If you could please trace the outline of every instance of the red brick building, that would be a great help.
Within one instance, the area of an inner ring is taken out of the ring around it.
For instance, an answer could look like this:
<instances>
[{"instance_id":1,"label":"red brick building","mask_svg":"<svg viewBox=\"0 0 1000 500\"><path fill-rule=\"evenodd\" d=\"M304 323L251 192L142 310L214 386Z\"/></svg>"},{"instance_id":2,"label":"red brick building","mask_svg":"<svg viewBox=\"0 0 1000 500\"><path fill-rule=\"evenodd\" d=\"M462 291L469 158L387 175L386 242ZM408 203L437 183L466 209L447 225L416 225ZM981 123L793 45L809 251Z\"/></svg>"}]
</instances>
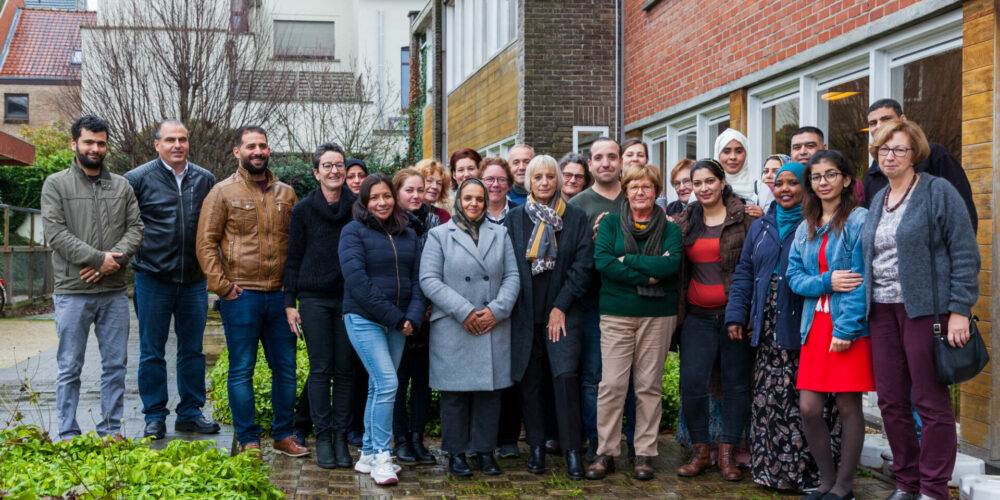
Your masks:
<instances>
[{"instance_id":1,"label":"red brick building","mask_svg":"<svg viewBox=\"0 0 1000 500\"><path fill-rule=\"evenodd\" d=\"M624 134L643 138L651 145L651 160L666 170L680 159L711 157L715 138L728 126L743 131L750 140L748 163L757 173L768 154L788 151L790 132L801 125L815 125L826 131L828 147L846 152L862 172L869 164L866 116L869 102L890 96L902 103L906 117L922 125L931 140L943 144L962 161L973 188L981 222L978 234L982 254L981 299L975 310L988 344L1000 341L1000 331L992 332L990 319L1000 300L994 292L1000 283L992 274L992 259L1000 250L994 236L994 198L1000 179L997 163L996 41L998 0L828 0L806 1L747 0L738 3L719 0L624 0ZM1000 461L1000 370L988 368L984 373L961 387L961 451L993 461Z\"/></svg>"}]
</instances>

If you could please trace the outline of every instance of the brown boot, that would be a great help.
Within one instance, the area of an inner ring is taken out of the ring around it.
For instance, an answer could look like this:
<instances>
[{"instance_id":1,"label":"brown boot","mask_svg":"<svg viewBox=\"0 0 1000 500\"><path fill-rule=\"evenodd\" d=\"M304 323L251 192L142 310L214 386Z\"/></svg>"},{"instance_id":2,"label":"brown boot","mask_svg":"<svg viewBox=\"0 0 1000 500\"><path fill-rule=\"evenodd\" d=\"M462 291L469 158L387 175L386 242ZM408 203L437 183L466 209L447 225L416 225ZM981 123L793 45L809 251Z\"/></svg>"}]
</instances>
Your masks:
<instances>
[{"instance_id":1,"label":"brown boot","mask_svg":"<svg viewBox=\"0 0 1000 500\"><path fill-rule=\"evenodd\" d=\"M607 455L598 455L594 461L586 470L585 478L593 480L599 480L604 478L609 473L613 473L615 470L614 458Z\"/></svg>"},{"instance_id":2,"label":"brown boot","mask_svg":"<svg viewBox=\"0 0 1000 500\"><path fill-rule=\"evenodd\" d=\"M693 444L693 452L688 463L680 467L677 472L678 476L693 477L700 474L711 466L711 462L708 444Z\"/></svg>"},{"instance_id":3,"label":"brown boot","mask_svg":"<svg viewBox=\"0 0 1000 500\"><path fill-rule=\"evenodd\" d=\"M634 475L635 479L644 481L653 479L654 475L654 471L652 463L652 457L639 455L636 458L634 469Z\"/></svg>"},{"instance_id":4,"label":"brown boot","mask_svg":"<svg viewBox=\"0 0 1000 500\"><path fill-rule=\"evenodd\" d=\"M742 478L742 473L737 464L735 456L736 454L736 446L729 444L721 444L720 451L719 465L723 479L730 481L740 481Z\"/></svg>"}]
</instances>

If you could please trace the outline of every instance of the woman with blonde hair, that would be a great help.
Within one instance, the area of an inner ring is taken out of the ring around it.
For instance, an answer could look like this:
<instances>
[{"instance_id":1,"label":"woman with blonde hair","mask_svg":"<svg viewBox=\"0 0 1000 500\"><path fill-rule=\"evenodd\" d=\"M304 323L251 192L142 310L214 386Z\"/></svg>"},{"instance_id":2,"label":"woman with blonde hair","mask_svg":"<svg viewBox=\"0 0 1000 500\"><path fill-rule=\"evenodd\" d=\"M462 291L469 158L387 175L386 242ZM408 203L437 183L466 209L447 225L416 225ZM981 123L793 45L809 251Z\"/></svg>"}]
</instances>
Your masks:
<instances>
[{"instance_id":1,"label":"woman with blonde hair","mask_svg":"<svg viewBox=\"0 0 1000 500\"><path fill-rule=\"evenodd\" d=\"M416 163L413 168L421 174L425 181L424 190L425 203L429 206L432 212L439 217L442 224L449 221L451 216L448 210L451 178L443 164L435 159L422 159Z\"/></svg>"}]
</instances>

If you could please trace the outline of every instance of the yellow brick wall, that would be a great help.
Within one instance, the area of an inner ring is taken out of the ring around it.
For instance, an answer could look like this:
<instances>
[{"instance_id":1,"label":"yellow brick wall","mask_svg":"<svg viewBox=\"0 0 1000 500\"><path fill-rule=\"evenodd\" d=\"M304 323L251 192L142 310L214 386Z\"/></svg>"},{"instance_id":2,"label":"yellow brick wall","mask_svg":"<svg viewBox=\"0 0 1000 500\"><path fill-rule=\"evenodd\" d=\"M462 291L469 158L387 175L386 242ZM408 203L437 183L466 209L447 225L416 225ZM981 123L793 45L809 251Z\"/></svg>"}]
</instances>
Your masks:
<instances>
[{"instance_id":1,"label":"yellow brick wall","mask_svg":"<svg viewBox=\"0 0 1000 500\"><path fill-rule=\"evenodd\" d=\"M481 68L448 96L448 122L447 143L448 153L442 155L442 160L446 162L449 152L463 148L480 149L517 134L518 114L518 44L511 44L508 48Z\"/></svg>"},{"instance_id":2,"label":"yellow brick wall","mask_svg":"<svg viewBox=\"0 0 1000 500\"><path fill-rule=\"evenodd\" d=\"M429 104L425 106L423 113L423 119L422 124L423 128L422 133L422 158L436 158L440 160L439 156L433 149L433 105Z\"/></svg>"},{"instance_id":3,"label":"yellow brick wall","mask_svg":"<svg viewBox=\"0 0 1000 500\"><path fill-rule=\"evenodd\" d=\"M967 0L963 6L962 130L962 160L971 184L979 215L978 240L983 261L980 276L980 299L973 311L979 318L980 330L988 346L992 345L992 259L994 226L993 213L993 142L996 135L994 128L994 40L996 35L995 0ZM961 437L964 449L985 458L1000 459L1000 444L993 434L1000 431L996 418L1000 413L1000 404L996 400L997 391L992 386L992 362L979 376L961 386Z\"/></svg>"}]
</instances>

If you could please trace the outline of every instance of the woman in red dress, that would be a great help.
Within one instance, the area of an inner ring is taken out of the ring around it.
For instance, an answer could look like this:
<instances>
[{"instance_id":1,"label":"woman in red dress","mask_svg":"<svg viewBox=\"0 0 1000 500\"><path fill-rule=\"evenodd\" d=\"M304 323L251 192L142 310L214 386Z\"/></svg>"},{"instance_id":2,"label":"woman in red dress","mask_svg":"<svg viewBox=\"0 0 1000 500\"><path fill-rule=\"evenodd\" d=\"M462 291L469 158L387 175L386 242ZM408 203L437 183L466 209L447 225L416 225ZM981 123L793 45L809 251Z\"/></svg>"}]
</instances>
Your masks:
<instances>
[{"instance_id":1,"label":"woman in red dress","mask_svg":"<svg viewBox=\"0 0 1000 500\"><path fill-rule=\"evenodd\" d=\"M870 342L866 314L864 267L860 234L868 211L861 207L852 185L857 182L851 163L838 151L819 151L805 169L805 191L803 205L803 223L797 229L789 257L787 277L791 290L804 297L802 325L802 343L797 384L804 430L809 448L819 468L822 485L804 498L810 500L830 500L853 499L853 479L863 446L865 426L861 405L861 394L875 389ZM842 445L839 473L831 452L829 429L823 417L823 408L830 393L835 393L842 424Z\"/></svg>"}]
</instances>

